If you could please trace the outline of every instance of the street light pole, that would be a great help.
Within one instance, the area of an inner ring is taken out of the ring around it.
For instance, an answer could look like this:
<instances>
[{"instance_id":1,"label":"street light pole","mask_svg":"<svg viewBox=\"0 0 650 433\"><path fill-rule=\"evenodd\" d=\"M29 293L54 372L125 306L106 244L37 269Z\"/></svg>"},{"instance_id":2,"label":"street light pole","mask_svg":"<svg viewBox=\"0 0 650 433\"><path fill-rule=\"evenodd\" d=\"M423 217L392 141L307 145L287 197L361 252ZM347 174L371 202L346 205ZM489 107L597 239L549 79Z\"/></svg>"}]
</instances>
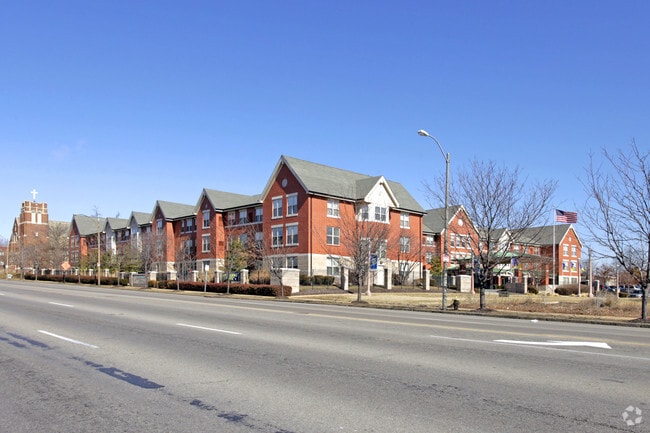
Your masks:
<instances>
[{"instance_id":1,"label":"street light pole","mask_svg":"<svg viewBox=\"0 0 650 433\"><path fill-rule=\"evenodd\" d=\"M446 163L445 193L444 214L444 239L443 262L442 302L442 310L446 310L447 306L448 271L447 270L450 259L449 254L449 187L450 165L450 154L444 151L443 147L437 139L424 130L419 130L418 133L421 136L430 138L436 143L444 158Z\"/></svg>"}]
</instances>

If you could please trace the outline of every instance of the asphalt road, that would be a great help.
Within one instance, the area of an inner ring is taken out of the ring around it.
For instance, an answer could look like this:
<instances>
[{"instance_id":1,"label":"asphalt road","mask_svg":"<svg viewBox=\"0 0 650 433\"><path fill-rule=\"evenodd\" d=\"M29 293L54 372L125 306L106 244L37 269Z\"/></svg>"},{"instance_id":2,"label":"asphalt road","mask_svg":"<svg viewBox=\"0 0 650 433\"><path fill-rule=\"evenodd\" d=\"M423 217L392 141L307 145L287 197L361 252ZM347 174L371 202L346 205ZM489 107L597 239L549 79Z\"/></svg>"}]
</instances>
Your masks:
<instances>
[{"instance_id":1,"label":"asphalt road","mask_svg":"<svg viewBox=\"0 0 650 433\"><path fill-rule=\"evenodd\" d=\"M650 329L356 308L155 293L59 284L1 281L0 286L0 432L280 432L284 433L321 432L579 432L650 431Z\"/></svg>"}]
</instances>

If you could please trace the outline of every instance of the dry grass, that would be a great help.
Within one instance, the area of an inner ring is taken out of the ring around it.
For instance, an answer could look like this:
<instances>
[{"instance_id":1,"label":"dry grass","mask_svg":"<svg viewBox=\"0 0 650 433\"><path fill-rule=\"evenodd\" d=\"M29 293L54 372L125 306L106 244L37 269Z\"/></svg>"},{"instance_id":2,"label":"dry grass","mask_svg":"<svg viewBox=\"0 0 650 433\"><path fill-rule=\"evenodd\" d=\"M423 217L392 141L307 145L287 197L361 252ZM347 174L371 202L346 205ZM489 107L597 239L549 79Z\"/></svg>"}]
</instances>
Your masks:
<instances>
[{"instance_id":1,"label":"dry grass","mask_svg":"<svg viewBox=\"0 0 650 433\"><path fill-rule=\"evenodd\" d=\"M486 305L488 309L498 312L516 312L541 315L559 315L593 317L630 320L640 317L641 309L640 299L619 299L614 296L598 297L594 298L571 296L547 295L512 295L508 297L501 297L489 293L486 297ZM434 292L401 292L391 293L381 292L362 296L362 301L365 305L385 308L392 307L425 310L439 310L441 306L441 294ZM296 300L304 300L337 304L349 305L357 302L357 294L340 292L335 294L304 294L292 296ZM479 310L479 294L452 293L448 293L447 304L450 305L455 298L459 300L461 310Z\"/></svg>"}]
</instances>

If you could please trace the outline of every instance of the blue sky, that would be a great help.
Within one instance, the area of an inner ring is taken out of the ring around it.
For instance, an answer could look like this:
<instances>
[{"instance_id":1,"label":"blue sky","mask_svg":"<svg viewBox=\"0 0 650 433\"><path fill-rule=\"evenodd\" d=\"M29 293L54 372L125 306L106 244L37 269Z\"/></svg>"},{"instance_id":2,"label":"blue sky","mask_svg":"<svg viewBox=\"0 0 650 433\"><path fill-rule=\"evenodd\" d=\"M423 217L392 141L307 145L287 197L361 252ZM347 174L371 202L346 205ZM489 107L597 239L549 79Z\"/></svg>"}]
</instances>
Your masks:
<instances>
[{"instance_id":1,"label":"blue sky","mask_svg":"<svg viewBox=\"0 0 650 433\"><path fill-rule=\"evenodd\" d=\"M260 193L282 154L372 175L381 175L403 184L426 209L440 205L427 198L422 185L444 172L444 159L431 140L416 135L421 128L436 136L451 156L451 172L478 157L520 167L530 180L558 179L555 207L577 211L586 198L580 181L590 153L627 146L634 137L641 150L650 143L650 34L648 1L495 0L457 1L280 1L37 1L3 2L0 18L0 144L4 181L0 214L0 236L7 238L23 201L31 199L30 190L39 190L37 201L47 201L51 220L70 221L73 213L128 217L131 211L151 212L157 199L195 205L203 187L245 194Z\"/></svg>"}]
</instances>

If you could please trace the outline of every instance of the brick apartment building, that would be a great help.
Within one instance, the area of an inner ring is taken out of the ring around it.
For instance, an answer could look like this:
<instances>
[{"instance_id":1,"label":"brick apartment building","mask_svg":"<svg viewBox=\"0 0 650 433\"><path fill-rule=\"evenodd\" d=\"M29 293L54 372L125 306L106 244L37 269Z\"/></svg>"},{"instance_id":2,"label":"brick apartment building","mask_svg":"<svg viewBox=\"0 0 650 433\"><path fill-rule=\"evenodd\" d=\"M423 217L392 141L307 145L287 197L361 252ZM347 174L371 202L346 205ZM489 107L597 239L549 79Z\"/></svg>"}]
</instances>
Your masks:
<instances>
[{"instance_id":1,"label":"brick apartment building","mask_svg":"<svg viewBox=\"0 0 650 433\"><path fill-rule=\"evenodd\" d=\"M157 201L151 213L133 212L128 220L105 219L100 222L100 243L102 250L116 255L126 243L151 250L151 263L147 270L177 274L184 280L194 271L215 273L223 268L229 241L237 238L245 244L252 242L262 247L261 255L274 260L274 266L299 269L302 275L339 275L341 267L350 267L355 247L375 236L372 250L378 261L375 283L382 283L387 271L409 282L422 277L424 269L430 268L434 257L443 262L444 228L444 208L424 210L401 184L378 176L371 176L282 155L260 195L245 195L203 188L195 205ZM452 273L470 273L478 242L478 231L462 206L450 206L449 211L449 254L447 268ZM581 245L573 226L556 228L557 282L573 281L577 274ZM525 260L509 267L502 275L512 278L525 275L530 276L542 266L548 276L539 280L548 282L553 272L547 258L553 255L552 241L546 235L538 238ZM70 243L71 264L78 267L81 257L97 246L97 219L75 215L71 224ZM374 235L359 232L360 222L369 227L375 227ZM349 240L355 236L360 236L356 243ZM533 266L534 256L539 259Z\"/></svg>"}]
</instances>

